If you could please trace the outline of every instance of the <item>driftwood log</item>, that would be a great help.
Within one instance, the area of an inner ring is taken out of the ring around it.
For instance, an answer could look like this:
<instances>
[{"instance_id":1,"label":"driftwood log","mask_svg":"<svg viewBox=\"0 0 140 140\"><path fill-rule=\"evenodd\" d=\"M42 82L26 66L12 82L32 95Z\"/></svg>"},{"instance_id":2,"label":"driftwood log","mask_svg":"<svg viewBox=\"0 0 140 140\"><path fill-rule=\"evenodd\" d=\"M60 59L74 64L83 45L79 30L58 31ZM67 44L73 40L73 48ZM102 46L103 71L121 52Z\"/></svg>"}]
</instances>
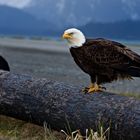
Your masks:
<instances>
[{"instance_id":1,"label":"driftwood log","mask_svg":"<svg viewBox=\"0 0 140 140\"><path fill-rule=\"evenodd\" d=\"M36 79L26 75L12 74L8 72L0 71L0 114L9 116L41 125L45 122L52 128L58 130L66 130L69 124L72 131L80 129L83 134L87 128L93 128L93 130L97 130L99 122L103 123L104 128L108 128L111 123L111 139L116 140L140 140L140 100L128 97L120 96L115 94L107 93L83 94L82 93L80 88L72 86L57 82L46 80L48 79Z\"/></svg>"}]
</instances>

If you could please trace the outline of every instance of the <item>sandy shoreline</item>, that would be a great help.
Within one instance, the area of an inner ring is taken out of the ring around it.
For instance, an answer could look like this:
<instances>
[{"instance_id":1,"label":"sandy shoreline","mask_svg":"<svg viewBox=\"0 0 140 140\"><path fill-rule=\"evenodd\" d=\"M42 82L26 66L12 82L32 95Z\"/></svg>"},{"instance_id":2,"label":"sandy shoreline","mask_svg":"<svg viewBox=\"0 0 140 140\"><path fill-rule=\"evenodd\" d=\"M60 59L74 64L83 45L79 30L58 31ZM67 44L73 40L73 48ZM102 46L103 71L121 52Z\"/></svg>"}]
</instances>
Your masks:
<instances>
[{"instance_id":1,"label":"sandy shoreline","mask_svg":"<svg viewBox=\"0 0 140 140\"><path fill-rule=\"evenodd\" d=\"M69 48L67 44L64 40L38 40L24 39L8 38L5 37L3 38L0 37L0 44L1 48L2 46L6 47L26 49L31 49L43 51L49 51L58 52L62 52L69 53ZM133 50L139 53L140 55L140 45L134 44L133 46L128 44L125 44L127 46ZM121 42L122 43L124 44L125 43Z\"/></svg>"},{"instance_id":2,"label":"sandy shoreline","mask_svg":"<svg viewBox=\"0 0 140 140\"><path fill-rule=\"evenodd\" d=\"M67 44L66 43L62 41L48 40L36 40L26 39L22 39L6 38L0 38L0 44L1 48L2 46L6 47L10 48L8 47L15 48L30 49L31 49L43 51L48 51L63 52L67 52L67 53L69 52L69 48L65 46L67 46Z\"/></svg>"}]
</instances>

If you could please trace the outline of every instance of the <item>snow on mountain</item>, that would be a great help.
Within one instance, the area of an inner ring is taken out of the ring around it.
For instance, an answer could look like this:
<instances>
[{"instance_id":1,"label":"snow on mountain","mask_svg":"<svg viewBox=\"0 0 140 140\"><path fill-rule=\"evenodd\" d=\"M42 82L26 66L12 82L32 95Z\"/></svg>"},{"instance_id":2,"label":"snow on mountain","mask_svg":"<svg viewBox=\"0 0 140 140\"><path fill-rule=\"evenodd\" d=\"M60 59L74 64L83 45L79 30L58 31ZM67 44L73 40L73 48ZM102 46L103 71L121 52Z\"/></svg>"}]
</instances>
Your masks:
<instances>
[{"instance_id":1,"label":"snow on mountain","mask_svg":"<svg viewBox=\"0 0 140 140\"><path fill-rule=\"evenodd\" d=\"M136 20L140 19L140 10L139 6L140 4L140 0L38 0L32 0L29 6L24 8L24 10L36 16L41 19L46 19L55 24L57 27L68 26L70 25L75 26L83 25L87 23L92 21L101 22L114 22L122 20L131 19Z\"/></svg>"}]
</instances>

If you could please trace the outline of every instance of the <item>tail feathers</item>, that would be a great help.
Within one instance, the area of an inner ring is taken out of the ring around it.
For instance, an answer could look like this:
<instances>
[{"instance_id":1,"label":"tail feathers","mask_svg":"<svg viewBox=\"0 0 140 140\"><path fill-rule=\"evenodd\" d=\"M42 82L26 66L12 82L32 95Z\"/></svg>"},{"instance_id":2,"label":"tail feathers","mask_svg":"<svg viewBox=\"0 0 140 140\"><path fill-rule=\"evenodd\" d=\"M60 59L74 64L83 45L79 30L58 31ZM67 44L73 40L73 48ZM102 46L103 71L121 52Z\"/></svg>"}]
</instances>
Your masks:
<instances>
[{"instance_id":1,"label":"tail feathers","mask_svg":"<svg viewBox=\"0 0 140 140\"><path fill-rule=\"evenodd\" d=\"M7 61L1 56L0 57L0 70L10 71L10 69Z\"/></svg>"},{"instance_id":2,"label":"tail feathers","mask_svg":"<svg viewBox=\"0 0 140 140\"><path fill-rule=\"evenodd\" d=\"M140 55L139 55L136 53L127 48L126 51L126 55L130 58L132 58L130 59L140 64Z\"/></svg>"},{"instance_id":3,"label":"tail feathers","mask_svg":"<svg viewBox=\"0 0 140 140\"><path fill-rule=\"evenodd\" d=\"M129 67L127 71L129 75L131 75L133 77L140 77L140 67L136 67L132 66L130 67Z\"/></svg>"}]
</instances>

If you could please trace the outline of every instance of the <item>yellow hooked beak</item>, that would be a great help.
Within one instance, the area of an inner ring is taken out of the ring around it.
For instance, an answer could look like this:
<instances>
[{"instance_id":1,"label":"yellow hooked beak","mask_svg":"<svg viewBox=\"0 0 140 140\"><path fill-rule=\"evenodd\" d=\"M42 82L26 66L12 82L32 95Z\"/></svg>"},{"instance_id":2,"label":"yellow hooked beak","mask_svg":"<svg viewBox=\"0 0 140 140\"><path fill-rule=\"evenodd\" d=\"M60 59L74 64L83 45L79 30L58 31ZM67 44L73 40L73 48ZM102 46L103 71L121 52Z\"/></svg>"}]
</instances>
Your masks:
<instances>
[{"instance_id":1,"label":"yellow hooked beak","mask_svg":"<svg viewBox=\"0 0 140 140\"><path fill-rule=\"evenodd\" d=\"M68 34L69 33L64 33L62 37L64 39L72 39L72 35Z\"/></svg>"}]
</instances>

